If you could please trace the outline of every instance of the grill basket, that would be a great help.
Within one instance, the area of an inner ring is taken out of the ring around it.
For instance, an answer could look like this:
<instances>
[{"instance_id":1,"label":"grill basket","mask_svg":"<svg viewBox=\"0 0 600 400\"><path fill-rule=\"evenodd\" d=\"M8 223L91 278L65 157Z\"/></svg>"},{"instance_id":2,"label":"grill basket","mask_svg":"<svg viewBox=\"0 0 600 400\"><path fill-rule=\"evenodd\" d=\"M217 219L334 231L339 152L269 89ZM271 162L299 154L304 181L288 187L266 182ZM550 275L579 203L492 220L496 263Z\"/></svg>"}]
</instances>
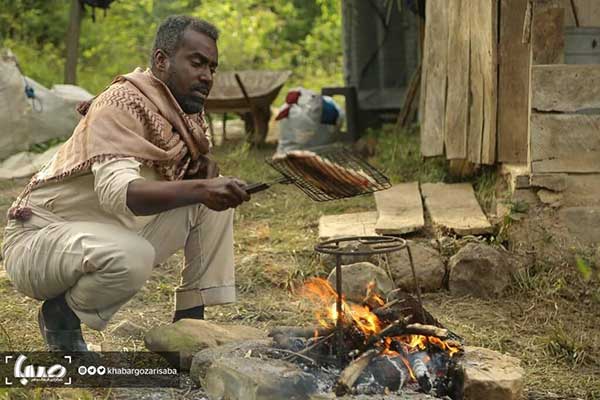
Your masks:
<instances>
[{"instance_id":1,"label":"grill basket","mask_svg":"<svg viewBox=\"0 0 600 400\"><path fill-rule=\"evenodd\" d=\"M362 195L390 188L391 184L388 178L375 168L345 148L329 148L313 152L323 159L346 169L362 173L369 177L369 184L363 187L355 186L350 188L346 185L342 185L334 187L331 183L314 176L305 171L301 174L295 168L291 167L286 159L266 159L267 163L285 177L287 182L293 183L313 200L319 202L334 200ZM308 180L319 180L319 187ZM308 179L307 180L307 175L311 175Z\"/></svg>"}]
</instances>

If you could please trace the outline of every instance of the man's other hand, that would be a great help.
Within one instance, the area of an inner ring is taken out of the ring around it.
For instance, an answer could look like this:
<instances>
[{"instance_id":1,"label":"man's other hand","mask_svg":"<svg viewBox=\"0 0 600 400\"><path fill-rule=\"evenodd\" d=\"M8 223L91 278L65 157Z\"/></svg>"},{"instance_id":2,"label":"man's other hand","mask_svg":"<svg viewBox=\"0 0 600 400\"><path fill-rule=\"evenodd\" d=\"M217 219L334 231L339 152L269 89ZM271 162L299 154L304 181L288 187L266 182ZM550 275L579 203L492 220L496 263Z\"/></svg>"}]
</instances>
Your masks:
<instances>
[{"instance_id":1,"label":"man's other hand","mask_svg":"<svg viewBox=\"0 0 600 400\"><path fill-rule=\"evenodd\" d=\"M250 195L243 189L247 184L243 181L236 178L228 177L216 177L218 178L206 179L203 183L203 188L200 201L207 207L216 211L223 211L230 208L235 208L245 201L249 201Z\"/></svg>"}]
</instances>

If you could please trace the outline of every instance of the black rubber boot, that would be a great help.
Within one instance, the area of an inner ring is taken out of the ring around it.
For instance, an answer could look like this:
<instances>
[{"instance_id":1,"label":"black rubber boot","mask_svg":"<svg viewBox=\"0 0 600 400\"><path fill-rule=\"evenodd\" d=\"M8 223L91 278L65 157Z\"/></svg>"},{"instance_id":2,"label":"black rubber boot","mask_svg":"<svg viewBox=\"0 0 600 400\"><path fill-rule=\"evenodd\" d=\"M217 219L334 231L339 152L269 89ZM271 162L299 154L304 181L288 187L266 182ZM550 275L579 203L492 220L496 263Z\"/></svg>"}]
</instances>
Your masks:
<instances>
[{"instance_id":1,"label":"black rubber boot","mask_svg":"<svg viewBox=\"0 0 600 400\"><path fill-rule=\"evenodd\" d=\"M80 326L80 320L68 306L63 295L56 298L44 301L38 313L38 322L40 331L49 351L54 352L87 352L88 348L83 338Z\"/></svg>"},{"instance_id":2,"label":"black rubber boot","mask_svg":"<svg viewBox=\"0 0 600 400\"><path fill-rule=\"evenodd\" d=\"M202 305L188 309L180 310L176 310L173 317L173 322L176 322L181 319L193 319L204 320L204 306Z\"/></svg>"}]
</instances>

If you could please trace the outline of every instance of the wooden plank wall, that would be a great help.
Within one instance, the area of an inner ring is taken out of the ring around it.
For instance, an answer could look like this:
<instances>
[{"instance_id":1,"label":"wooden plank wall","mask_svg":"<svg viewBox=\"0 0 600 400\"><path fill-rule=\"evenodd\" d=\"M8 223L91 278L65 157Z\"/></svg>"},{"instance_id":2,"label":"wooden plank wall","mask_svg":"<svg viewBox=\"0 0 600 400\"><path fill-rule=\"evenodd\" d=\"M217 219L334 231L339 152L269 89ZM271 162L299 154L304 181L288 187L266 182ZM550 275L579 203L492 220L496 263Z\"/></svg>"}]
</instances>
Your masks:
<instances>
[{"instance_id":1,"label":"wooden plank wall","mask_svg":"<svg viewBox=\"0 0 600 400\"><path fill-rule=\"evenodd\" d=\"M497 38L498 4L497 0L479 0L471 2L471 33L470 37L471 47L471 65L470 82L472 97L471 101L468 152L469 161L475 164L494 164L496 152L497 102Z\"/></svg>"},{"instance_id":2,"label":"wooden plank wall","mask_svg":"<svg viewBox=\"0 0 600 400\"><path fill-rule=\"evenodd\" d=\"M421 149L422 155L428 157L442 155L444 150L444 131L446 104L448 37L448 4L446 0L431 0L426 3L426 18L422 80L424 84L423 117L421 128Z\"/></svg>"},{"instance_id":3,"label":"wooden plank wall","mask_svg":"<svg viewBox=\"0 0 600 400\"><path fill-rule=\"evenodd\" d=\"M467 159L467 149L469 102L470 44L470 4L471 0L448 0L449 31L448 46L448 75L452 79L448 79L447 102L445 117L445 123L447 134L444 139L447 159Z\"/></svg>"},{"instance_id":4,"label":"wooden plank wall","mask_svg":"<svg viewBox=\"0 0 600 400\"><path fill-rule=\"evenodd\" d=\"M531 66L541 64L555 64L564 62L564 28L566 11L564 7L564 0L501 0L500 10L499 58L498 108L498 161L506 163L528 163L530 106L529 101Z\"/></svg>"},{"instance_id":5,"label":"wooden plank wall","mask_svg":"<svg viewBox=\"0 0 600 400\"><path fill-rule=\"evenodd\" d=\"M449 160L467 160L476 164L494 164L496 154L497 80L497 24L498 0L429 0L427 6L422 83L424 92L421 137L421 153L425 156L437 156L445 154Z\"/></svg>"},{"instance_id":6,"label":"wooden plank wall","mask_svg":"<svg viewBox=\"0 0 600 400\"><path fill-rule=\"evenodd\" d=\"M600 27L600 9L598 0L573 0L578 18L580 27ZM575 19L571 4L571 0L562 0L562 4L565 10L566 26L575 26Z\"/></svg>"},{"instance_id":7,"label":"wooden plank wall","mask_svg":"<svg viewBox=\"0 0 600 400\"><path fill-rule=\"evenodd\" d=\"M600 66L584 65L541 65L532 67L531 102L532 106L530 136L531 169L533 174L548 173L600 173L600 111ZM591 110L584 113L580 113L581 110Z\"/></svg>"},{"instance_id":8,"label":"wooden plank wall","mask_svg":"<svg viewBox=\"0 0 600 400\"><path fill-rule=\"evenodd\" d=\"M528 8L529 0L501 0L500 6L499 61L498 108L498 161L512 163L527 163L528 140L530 59L531 53L530 40L523 41L524 22Z\"/></svg>"},{"instance_id":9,"label":"wooden plank wall","mask_svg":"<svg viewBox=\"0 0 600 400\"><path fill-rule=\"evenodd\" d=\"M423 68L422 76L421 151L424 156L436 156L445 155L447 159L460 162L467 161L475 164L512 163L527 163L530 159L530 83L532 66L543 64L559 64L563 62L564 46L563 30L565 25L574 25L574 15L570 0L429 0L427 4ZM600 0L574 0L580 26L600 26Z\"/></svg>"}]
</instances>

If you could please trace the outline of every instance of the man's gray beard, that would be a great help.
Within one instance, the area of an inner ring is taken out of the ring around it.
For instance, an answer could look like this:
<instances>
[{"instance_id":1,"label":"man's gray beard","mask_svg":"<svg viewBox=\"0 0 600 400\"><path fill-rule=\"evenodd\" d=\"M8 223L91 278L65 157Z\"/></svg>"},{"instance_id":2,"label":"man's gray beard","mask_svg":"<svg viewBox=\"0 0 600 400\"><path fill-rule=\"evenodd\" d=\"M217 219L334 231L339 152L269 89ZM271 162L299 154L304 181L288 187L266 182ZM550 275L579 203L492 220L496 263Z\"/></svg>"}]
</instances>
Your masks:
<instances>
[{"instance_id":1,"label":"man's gray beard","mask_svg":"<svg viewBox=\"0 0 600 400\"><path fill-rule=\"evenodd\" d=\"M176 95L173 95L182 109L185 113L190 114L194 114L198 113L202 111L204 106L204 99L200 98L196 98L194 99L188 96L184 96L180 97Z\"/></svg>"},{"instance_id":2,"label":"man's gray beard","mask_svg":"<svg viewBox=\"0 0 600 400\"><path fill-rule=\"evenodd\" d=\"M174 84L172 79L174 75L173 73L170 73L166 82L165 82L167 86L170 90L172 94L183 111L187 114L195 114L203 111L205 98L197 98L190 96L181 95L177 93L174 89Z\"/></svg>"}]
</instances>

